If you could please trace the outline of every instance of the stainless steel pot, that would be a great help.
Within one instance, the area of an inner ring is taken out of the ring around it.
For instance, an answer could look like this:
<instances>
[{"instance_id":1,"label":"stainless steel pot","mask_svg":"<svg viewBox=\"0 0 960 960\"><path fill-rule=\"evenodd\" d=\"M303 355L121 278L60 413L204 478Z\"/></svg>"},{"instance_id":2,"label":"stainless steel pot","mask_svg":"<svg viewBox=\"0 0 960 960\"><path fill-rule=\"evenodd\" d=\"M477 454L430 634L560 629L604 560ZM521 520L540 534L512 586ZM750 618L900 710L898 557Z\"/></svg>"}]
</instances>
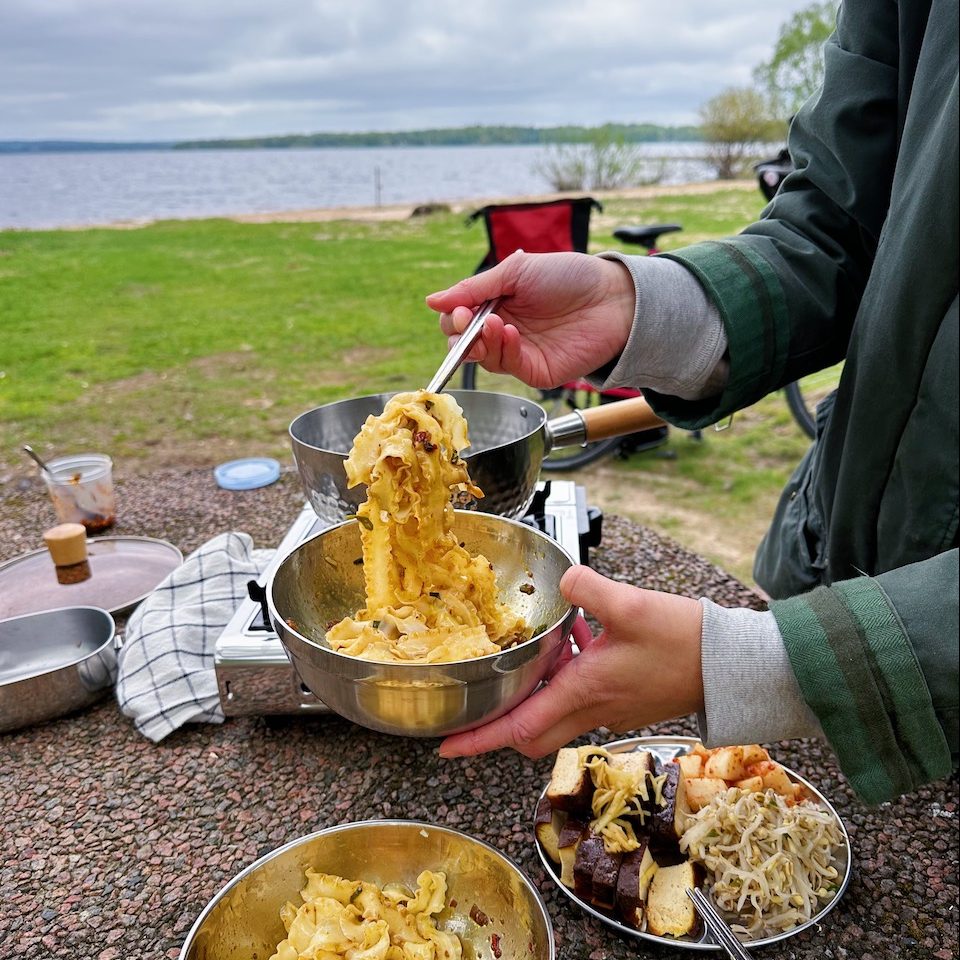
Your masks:
<instances>
[{"instance_id":1,"label":"stainless steel pot","mask_svg":"<svg viewBox=\"0 0 960 960\"><path fill-rule=\"evenodd\" d=\"M534 495L542 461L553 448L620 436L663 424L643 399L638 397L575 412L549 421L545 410L533 401L504 394L473 391L448 391L461 406L467 419L471 446L464 454L472 480L484 491L485 498L477 504L463 504L490 513L514 518L524 516ZM350 514L366 499L365 486L348 489L343 464L366 417L380 414L392 393L381 393L332 403L309 410L293 421L289 429L294 457L306 495L319 518L334 524Z\"/></svg>"},{"instance_id":2,"label":"stainless steel pot","mask_svg":"<svg viewBox=\"0 0 960 960\"><path fill-rule=\"evenodd\" d=\"M457 904L439 914L439 926L457 933L464 945L464 956L482 960L553 960L556 954L553 934L546 906L533 884L509 858L485 843L453 829L415 821L385 820L357 822L329 828L285 845L247 867L214 896L194 924L181 951L179 960L246 960L269 957L286 934L279 910L288 900L299 906L307 868L351 879L383 884L400 882L415 890L417 877L423 869L446 873L448 902ZM482 926L469 917L473 907L487 918Z\"/></svg>"},{"instance_id":3,"label":"stainless steel pot","mask_svg":"<svg viewBox=\"0 0 960 960\"><path fill-rule=\"evenodd\" d=\"M271 620L301 680L322 702L341 715L368 728L391 734L427 737L442 736L482 724L512 709L532 692L556 662L573 625L577 610L564 600L557 589L561 577L574 561L555 540L519 521L472 511L456 511L453 530L471 554L483 554L495 567L501 598L535 630L532 639L486 657L448 663L429 664L372 662L332 651L325 643L326 625L353 614L366 604L359 525L355 519L329 528L298 546L283 560L266 587ZM532 583L532 594L519 588Z\"/></svg>"},{"instance_id":4,"label":"stainless steel pot","mask_svg":"<svg viewBox=\"0 0 960 960\"><path fill-rule=\"evenodd\" d=\"M76 606L23 615L0 621L0 733L62 716L92 704L111 688L116 675L115 625L109 612L96 607Z\"/></svg>"}]
</instances>

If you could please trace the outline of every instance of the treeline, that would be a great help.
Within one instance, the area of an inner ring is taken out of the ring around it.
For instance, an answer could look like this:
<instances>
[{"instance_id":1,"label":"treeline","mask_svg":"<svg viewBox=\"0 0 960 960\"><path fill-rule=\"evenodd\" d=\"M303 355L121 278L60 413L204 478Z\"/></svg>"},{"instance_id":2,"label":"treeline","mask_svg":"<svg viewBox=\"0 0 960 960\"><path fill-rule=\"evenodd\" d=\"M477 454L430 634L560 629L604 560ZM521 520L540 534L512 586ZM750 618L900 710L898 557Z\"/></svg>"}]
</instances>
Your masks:
<instances>
[{"instance_id":1,"label":"treeline","mask_svg":"<svg viewBox=\"0 0 960 960\"><path fill-rule=\"evenodd\" d=\"M593 143L600 139L629 143L697 141L702 139L700 128L693 126L664 126L653 124L608 124L596 127L568 126L547 127L479 126L389 132L321 133L265 137L183 141L175 144L173 149L280 148L406 146L515 145L536 145Z\"/></svg>"},{"instance_id":2,"label":"treeline","mask_svg":"<svg viewBox=\"0 0 960 960\"><path fill-rule=\"evenodd\" d=\"M148 150L245 149L266 149L330 147L509 145L548 145L588 143L619 143L694 142L703 140L702 128L695 126L667 126L645 123L641 124L607 124L593 127L575 126L537 127L505 126L479 126L384 132L291 134L279 136L156 142L57 141L0 141L0 153L79 152Z\"/></svg>"},{"instance_id":3,"label":"treeline","mask_svg":"<svg viewBox=\"0 0 960 960\"><path fill-rule=\"evenodd\" d=\"M116 152L172 149L174 142L116 142L96 141L44 140L31 141L18 140L14 141L0 141L0 154L25 153L100 152Z\"/></svg>"}]
</instances>

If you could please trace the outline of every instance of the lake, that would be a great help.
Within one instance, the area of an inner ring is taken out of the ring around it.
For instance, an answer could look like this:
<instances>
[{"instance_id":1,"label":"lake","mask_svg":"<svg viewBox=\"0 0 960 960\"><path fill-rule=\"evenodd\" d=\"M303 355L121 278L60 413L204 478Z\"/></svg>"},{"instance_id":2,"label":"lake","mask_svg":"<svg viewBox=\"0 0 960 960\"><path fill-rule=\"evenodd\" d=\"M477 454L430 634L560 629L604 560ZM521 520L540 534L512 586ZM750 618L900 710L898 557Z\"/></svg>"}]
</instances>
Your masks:
<instances>
[{"instance_id":1,"label":"lake","mask_svg":"<svg viewBox=\"0 0 960 960\"><path fill-rule=\"evenodd\" d=\"M0 228L47 228L157 219L187 218L306 209L459 201L552 193L551 183L537 168L556 153L543 146L452 146L448 147L415 147L218 150L0 154ZM658 143L637 145L645 160L644 179L670 184L709 180L714 173L702 159L702 143Z\"/></svg>"}]
</instances>

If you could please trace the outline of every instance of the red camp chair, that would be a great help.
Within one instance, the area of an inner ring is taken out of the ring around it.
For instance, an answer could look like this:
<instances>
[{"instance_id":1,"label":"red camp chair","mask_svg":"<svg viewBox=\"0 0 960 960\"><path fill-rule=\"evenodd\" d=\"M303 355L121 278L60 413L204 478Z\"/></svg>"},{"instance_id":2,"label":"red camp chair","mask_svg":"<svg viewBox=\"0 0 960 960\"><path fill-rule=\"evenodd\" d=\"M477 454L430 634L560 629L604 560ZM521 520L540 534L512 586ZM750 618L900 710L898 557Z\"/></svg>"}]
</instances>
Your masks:
<instances>
[{"instance_id":1,"label":"red camp chair","mask_svg":"<svg viewBox=\"0 0 960 960\"><path fill-rule=\"evenodd\" d=\"M488 205L471 214L467 222L471 224L482 217L488 234L489 250L476 269L477 274L495 265L520 248L529 253L568 252L587 252L591 214L593 209L602 210L601 204L592 197L539 202Z\"/></svg>"}]
</instances>

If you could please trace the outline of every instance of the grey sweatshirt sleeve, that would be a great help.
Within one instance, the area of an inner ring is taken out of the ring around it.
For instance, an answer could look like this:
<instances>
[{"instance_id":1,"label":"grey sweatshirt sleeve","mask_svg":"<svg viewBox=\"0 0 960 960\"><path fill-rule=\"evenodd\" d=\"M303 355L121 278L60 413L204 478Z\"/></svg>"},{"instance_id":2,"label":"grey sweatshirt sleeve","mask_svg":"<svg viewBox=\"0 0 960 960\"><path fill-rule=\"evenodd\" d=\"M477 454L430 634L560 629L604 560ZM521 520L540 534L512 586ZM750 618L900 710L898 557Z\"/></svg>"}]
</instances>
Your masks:
<instances>
[{"instance_id":1,"label":"grey sweatshirt sleeve","mask_svg":"<svg viewBox=\"0 0 960 960\"><path fill-rule=\"evenodd\" d=\"M602 258L621 262L631 274L635 290L635 313L631 332L623 351L603 384L604 388L623 387L646 388L687 400L701 399L721 392L728 378L729 366L724 356L727 348L727 337L718 311L693 274L678 262L660 257L640 256L609 252L600 254Z\"/></svg>"},{"instance_id":2,"label":"grey sweatshirt sleeve","mask_svg":"<svg viewBox=\"0 0 960 960\"><path fill-rule=\"evenodd\" d=\"M706 746L767 742L797 737L824 737L818 720L803 699L773 613L739 608L724 608L702 598L703 614L701 661L705 708L698 718L701 738ZM676 261L658 257L634 256L611 252L600 256L621 262L631 274L635 291L635 314L630 336L612 370L605 368L603 387L640 387L692 401L722 392L728 378L727 339L719 312L692 273Z\"/></svg>"},{"instance_id":3,"label":"grey sweatshirt sleeve","mask_svg":"<svg viewBox=\"0 0 960 960\"><path fill-rule=\"evenodd\" d=\"M701 738L706 747L774 741L799 737L825 739L818 719L803 699L774 615L743 608L724 608L702 597L703 621L701 640L701 664L704 693L704 713L697 717Z\"/></svg>"}]
</instances>

